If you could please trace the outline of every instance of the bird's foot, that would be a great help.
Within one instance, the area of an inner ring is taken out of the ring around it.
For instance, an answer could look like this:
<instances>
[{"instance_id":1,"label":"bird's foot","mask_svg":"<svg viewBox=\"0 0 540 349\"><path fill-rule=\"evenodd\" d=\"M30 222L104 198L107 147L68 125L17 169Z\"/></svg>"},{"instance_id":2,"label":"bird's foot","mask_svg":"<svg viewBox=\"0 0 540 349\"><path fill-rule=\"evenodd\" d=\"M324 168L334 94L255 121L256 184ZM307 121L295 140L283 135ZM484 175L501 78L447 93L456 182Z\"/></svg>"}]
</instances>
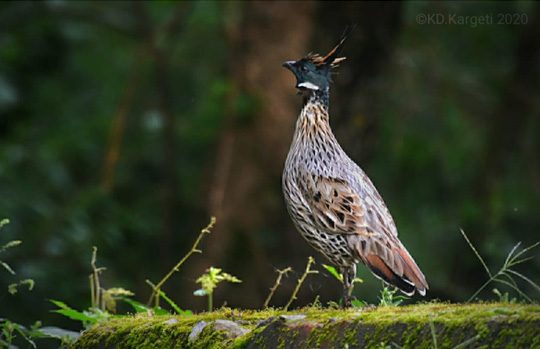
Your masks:
<instances>
[{"instance_id":1,"label":"bird's foot","mask_svg":"<svg viewBox=\"0 0 540 349\"><path fill-rule=\"evenodd\" d=\"M344 308L357 307L353 304L353 300L354 301L358 299L354 296L350 295L343 297L342 308Z\"/></svg>"}]
</instances>

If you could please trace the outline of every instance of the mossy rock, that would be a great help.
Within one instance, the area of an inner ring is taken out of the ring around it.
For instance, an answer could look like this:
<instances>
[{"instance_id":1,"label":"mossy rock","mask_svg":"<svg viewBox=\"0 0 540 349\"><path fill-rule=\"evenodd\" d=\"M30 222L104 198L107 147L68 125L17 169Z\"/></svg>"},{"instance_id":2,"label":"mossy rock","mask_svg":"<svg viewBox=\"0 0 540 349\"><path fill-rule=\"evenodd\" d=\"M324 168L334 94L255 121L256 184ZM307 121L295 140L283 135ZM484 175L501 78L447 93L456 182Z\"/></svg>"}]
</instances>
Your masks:
<instances>
[{"instance_id":1,"label":"mossy rock","mask_svg":"<svg viewBox=\"0 0 540 349\"><path fill-rule=\"evenodd\" d=\"M540 348L540 306L502 303L459 304L429 303L409 306L337 310L333 309L306 308L291 312L275 310L241 312L229 309L187 316L159 316L139 315L113 320L96 325L83 333L71 348L366 348L402 347L407 348L517 348Z\"/></svg>"}]
</instances>

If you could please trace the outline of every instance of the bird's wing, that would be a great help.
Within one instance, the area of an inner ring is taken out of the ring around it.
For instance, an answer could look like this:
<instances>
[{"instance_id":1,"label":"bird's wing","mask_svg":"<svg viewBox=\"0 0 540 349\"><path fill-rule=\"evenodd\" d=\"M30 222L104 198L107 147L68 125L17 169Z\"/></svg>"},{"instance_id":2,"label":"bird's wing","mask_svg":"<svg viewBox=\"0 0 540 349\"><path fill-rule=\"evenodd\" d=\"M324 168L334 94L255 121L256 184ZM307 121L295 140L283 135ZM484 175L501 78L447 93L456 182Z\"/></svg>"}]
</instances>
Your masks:
<instances>
[{"instance_id":1,"label":"bird's wing","mask_svg":"<svg viewBox=\"0 0 540 349\"><path fill-rule=\"evenodd\" d=\"M415 288L423 295L428 287L424 276L410 255L398 239L394 222L382 199L377 192L370 180L362 173L362 180L365 187L361 189L361 196L345 179L325 177L312 173L305 173L298 178L298 185L305 200L308 204L318 229L327 233L356 235L358 239L353 239L358 255L374 274L387 282L396 286L407 294L411 295Z\"/></svg>"},{"instance_id":2,"label":"bird's wing","mask_svg":"<svg viewBox=\"0 0 540 349\"><path fill-rule=\"evenodd\" d=\"M372 215L378 215L371 206L369 201L367 202L361 198L351 185L346 180L339 178L325 177L312 173L304 173L298 179L298 186L310 208L315 222L320 230L328 233L343 234L357 234L369 236L375 233L384 233L385 229L380 226L382 224L372 224L373 219Z\"/></svg>"},{"instance_id":3,"label":"bird's wing","mask_svg":"<svg viewBox=\"0 0 540 349\"><path fill-rule=\"evenodd\" d=\"M351 241L360 258L374 274L385 281L398 287L405 293L411 295L416 287L423 296L428 286L424 276L410 255L398 239L394 222L382 199L369 179L361 172L363 186L360 193L344 179L324 177L311 173L304 173L298 180L298 185L310 209L318 229L328 233L357 235Z\"/></svg>"}]
</instances>

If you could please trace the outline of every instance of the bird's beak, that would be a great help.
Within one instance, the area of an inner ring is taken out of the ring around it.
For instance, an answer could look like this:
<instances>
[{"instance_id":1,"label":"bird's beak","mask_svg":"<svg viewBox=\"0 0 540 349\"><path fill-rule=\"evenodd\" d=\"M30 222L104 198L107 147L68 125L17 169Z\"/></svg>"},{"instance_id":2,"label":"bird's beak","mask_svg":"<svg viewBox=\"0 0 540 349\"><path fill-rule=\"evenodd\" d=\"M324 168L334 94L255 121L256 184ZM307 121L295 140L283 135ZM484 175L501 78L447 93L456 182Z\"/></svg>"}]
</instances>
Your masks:
<instances>
[{"instance_id":1,"label":"bird's beak","mask_svg":"<svg viewBox=\"0 0 540 349\"><path fill-rule=\"evenodd\" d=\"M286 61L288 62L284 62L282 66L292 71L293 71L292 67L295 62L296 61Z\"/></svg>"}]
</instances>

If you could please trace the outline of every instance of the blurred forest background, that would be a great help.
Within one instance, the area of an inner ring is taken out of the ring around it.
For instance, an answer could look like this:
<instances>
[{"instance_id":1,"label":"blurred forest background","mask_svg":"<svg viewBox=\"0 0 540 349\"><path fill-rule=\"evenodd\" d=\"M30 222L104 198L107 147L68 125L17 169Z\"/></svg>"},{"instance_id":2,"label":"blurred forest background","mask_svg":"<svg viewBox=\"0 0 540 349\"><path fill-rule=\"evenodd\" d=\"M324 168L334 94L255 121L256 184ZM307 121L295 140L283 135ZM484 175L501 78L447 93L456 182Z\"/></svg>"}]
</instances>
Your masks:
<instances>
[{"instance_id":1,"label":"blurred forest background","mask_svg":"<svg viewBox=\"0 0 540 349\"><path fill-rule=\"evenodd\" d=\"M211 216L217 216L216 228L201 243L202 254L194 255L163 289L182 309L205 310L206 300L193 294L196 278L213 265L242 279L244 283L218 286L214 304L259 309L275 279L275 269L291 266L296 272L289 274L270 305L284 306L310 255L316 257L319 275L310 275L294 306L310 304L318 294L322 302L339 299L341 287L320 265L327 262L303 241L287 215L281 192L281 174L301 103L292 74L280 66L285 60L298 59L309 52L327 53L348 23L359 23L343 54L348 59L342 63L331 90L331 123L343 148L368 173L392 212L402 240L423 270L431 287L426 298L465 302L488 277L459 232L462 227L491 268L499 267L512 247L521 240L526 247L540 238L540 2L244 2L210 1L178 2L133 2L1 1L0 6L0 217L12 221L0 231L0 245L16 238L24 243L0 255L18 273L14 277L2 270L0 280L0 316L26 325L38 320L80 330L78 324L53 313L48 299L58 299L79 310L90 306L89 276L92 246L98 246L98 265L107 267L101 280L104 287L122 286L137 293L134 298L145 303L151 291L144 280L159 281L188 250ZM418 24L418 14L493 15L492 25ZM355 288L356 297L375 303L382 283L361 267L358 275L366 281ZM35 279L35 289L10 295L6 285L23 278ZM538 282L540 275L538 250L533 259L518 269ZM498 23L498 14L519 14L522 22ZM480 298L495 299L490 286ZM523 290L538 300L531 287Z\"/></svg>"}]
</instances>

